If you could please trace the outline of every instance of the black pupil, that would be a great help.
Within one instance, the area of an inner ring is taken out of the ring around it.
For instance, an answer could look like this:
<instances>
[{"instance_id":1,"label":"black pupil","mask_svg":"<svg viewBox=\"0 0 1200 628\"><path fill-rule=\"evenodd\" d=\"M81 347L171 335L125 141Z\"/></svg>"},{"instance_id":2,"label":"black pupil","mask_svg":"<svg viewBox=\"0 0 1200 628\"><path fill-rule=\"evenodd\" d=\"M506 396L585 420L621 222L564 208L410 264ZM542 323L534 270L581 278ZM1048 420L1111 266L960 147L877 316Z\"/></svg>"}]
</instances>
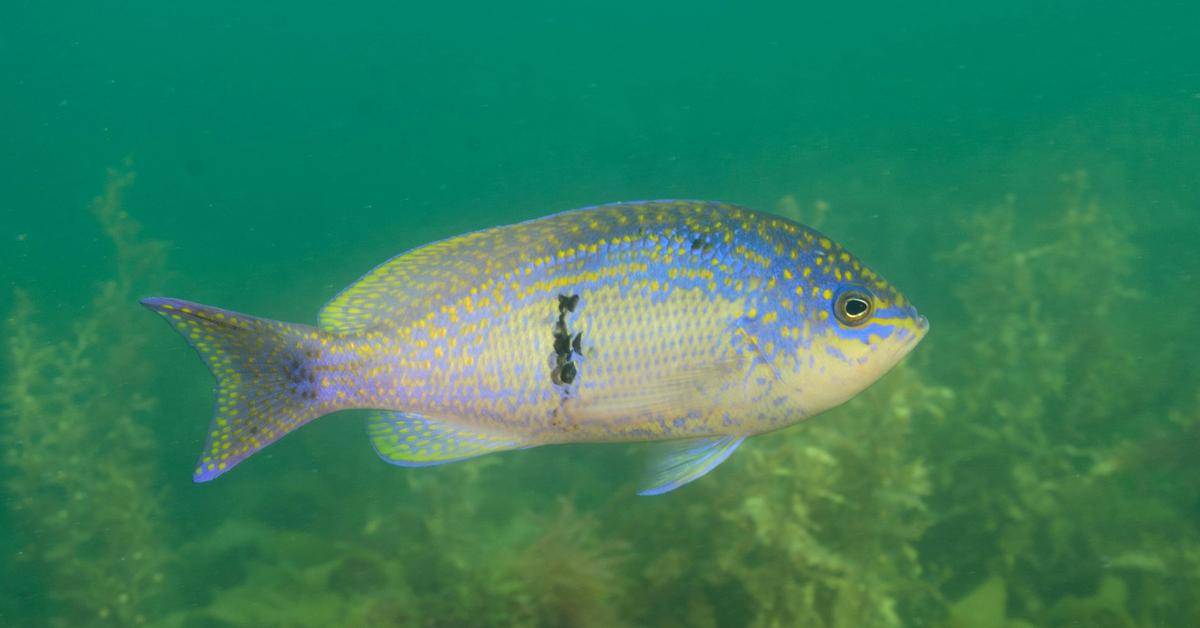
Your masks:
<instances>
[{"instance_id":1,"label":"black pupil","mask_svg":"<svg viewBox=\"0 0 1200 628\"><path fill-rule=\"evenodd\" d=\"M848 316L853 317L859 317L866 313L869 307L867 302L858 298L849 298L845 303L845 311Z\"/></svg>"}]
</instances>

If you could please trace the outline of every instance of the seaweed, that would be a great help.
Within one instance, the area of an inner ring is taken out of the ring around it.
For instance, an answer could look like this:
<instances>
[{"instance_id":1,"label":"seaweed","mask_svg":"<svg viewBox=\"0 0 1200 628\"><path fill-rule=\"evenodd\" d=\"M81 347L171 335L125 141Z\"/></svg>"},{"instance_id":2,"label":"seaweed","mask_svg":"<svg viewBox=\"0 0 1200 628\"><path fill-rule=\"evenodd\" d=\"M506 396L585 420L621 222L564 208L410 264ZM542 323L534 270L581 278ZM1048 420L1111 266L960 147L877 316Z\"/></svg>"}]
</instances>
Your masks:
<instances>
[{"instance_id":1,"label":"seaweed","mask_svg":"<svg viewBox=\"0 0 1200 628\"><path fill-rule=\"evenodd\" d=\"M1063 177L1064 197L1056 213L1022 213L1015 198L963 220L964 239L944 260L964 270L957 293L965 321L949 341L959 354L951 360L957 402L955 423L923 422L925 457L938 456L931 502L938 519L919 546L930 572L941 574L943 593L962 602L991 590L1005 599L1000 620L1018 618L1039 624L1176 625L1195 615L1194 603L1183 597L1154 599L1150 592L1170 590L1180 582L1196 587L1196 535L1178 511L1130 487L1146 469L1121 463L1146 440L1140 427L1163 424L1155 419L1140 420L1170 397L1170 392L1141 375L1136 359L1151 339L1128 314L1143 297L1129 285L1135 256L1129 223L1090 195L1086 174L1079 172ZM977 614L965 622L960 604L953 625L985 625ZM1131 588L1142 595L1115 594Z\"/></svg>"},{"instance_id":2,"label":"seaweed","mask_svg":"<svg viewBox=\"0 0 1200 628\"><path fill-rule=\"evenodd\" d=\"M506 520L490 522L479 517L476 510L485 500L444 499L458 493L436 489L436 483L418 479L410 496L411 515L400 510L389 512L385 521L367 514L356 532L328 541L327 527L301 531L285 531L256 522L232 521L180 548L181 557L201 574L238 574L190 609L174 612L161 623L165 626L217 625L224 626L500 626L555 627L619 626L627 546L622 542L601 538L595 517L579 513L569 501L561 500L556 511L547 514L515 513ZM477 471L464 464L458 488L475 493Z\"/></svg>"},{"instance_id":3,"label":"seaweed","mask_svg":"<svg viewBox=\"0 0 1200 628\"><path fill-rule=\"evenodd\" d=\"M44 582L45 595L52 601L47 620L54 625L135 625L147 622L166 585L168 532L163 526L163 494L155 485L151 462L156 444L144 421L156 408L156 400L145 392L151 390L151 370L143 355L143 335L134 322L133 291L162 273L165 244L140 239L139 226L122 208L122 198L135 176L127 169L109 171L104 193L96 198L91 208L116 251L116 277L99 285L89 310L75 320L69 331L48 331L39 322L33 299L26 291L18 289L4 326L6 339L6 373L2 388L4 461L10 472L5 483L26 549L24 553Z\"/></svg>"},{"instance_id":4,"label":"seaweed","mask_svg":"<svg viewBox=\"0 0 1200 628\"><path fill-rule=\"evenodd\" d=\"M513 554L502 567L503 578L515 585L510 597L517 605L511 625L616 628L625 624L619 613L623 601L627 579L622 571L623 565L628 561L629 547L625 541L602 538L599 533L597 519L593 516L578 513L570 500L560 499L557 514L535 520L531 528L539 530L533 540Z\"/></svg>"},{"instance_id":5,"label":"seaweed","mask_svg":"<svg viewBox=\"0 0 1200 628\"><path fill-rule=\"evenodd\" d=\"M115 170L93 208L118 254L115 278L100 285L91 306L67 331L46 330L28 293L18 290L8 317L2 436L9 494L35 584L47 599L46 621L57 625L264 626L622 626L1015 626L1044 625L1177 626L1200 615L1200 529L1199 467L1200 399L1190 346L1199 307L1186 286L1150 280L1132 213L1099 202L1082 171L1063 176L1059 199L1007 197L995 205L963 212L952 241L928 269L929 285L950 287L933 306L933 332L905 363L843 407L784 431L750 439L718 472L661 498L634 497L631 473L611 473L610 466L637 468L638 448L577 446L506 454L440 467L397 471L364 457L320 475L263 474L249 491L256 499L206 517L214 526L177 545L166 519L175 503L155 486L153 461L163 453L145 421L159 412L143 329L133 324L133 294L162 274L164 246L144 239L120 206L133 174ZM778 203L781 214L835 227L847 218L820 201L809 208L789 196Z\"/></svg>"},{"instance_id":6,"label":"seaweed","mask_svg":"<svg viewBox=\"0 0 1200 628\"><path fill-rule=\"evenodd\" d=\"M645 546L663 548L643 568L650 585L648 595L690 610L669 620L659 616L644 616L641 623L658 625L843 626L905 626L903 615L939 603L935 590L921 581L921 568L914 545L931 521L925 502L930 487L926 463L907 454L914 413L941 414L952 396L949 390L923 382L913 369L901 367L871 390L842 409L793 430L752 440L713 479L697 486L686 510L656 509L654 528L641 531ZM696 579L706 586L697 592Z\"/></svg>"}]
</instances>

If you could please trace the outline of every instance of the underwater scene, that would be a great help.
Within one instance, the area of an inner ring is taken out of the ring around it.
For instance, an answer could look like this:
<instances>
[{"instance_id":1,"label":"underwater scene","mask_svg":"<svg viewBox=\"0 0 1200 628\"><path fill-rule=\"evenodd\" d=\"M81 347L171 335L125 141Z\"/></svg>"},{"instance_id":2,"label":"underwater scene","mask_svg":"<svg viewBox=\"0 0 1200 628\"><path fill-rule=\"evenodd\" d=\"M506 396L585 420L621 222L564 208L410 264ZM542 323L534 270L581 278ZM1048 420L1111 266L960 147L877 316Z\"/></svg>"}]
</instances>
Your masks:
<instances>
[{"instance_id":1,"label":"underwater scene","mask_svg":"<svg viewBox=\"0 0 1200 628\"><path fill-rule=\"evenodd\" d=\"M1185 2L771 3L691 2L313 3L7 1L0 17L0 626L303 627L1149 627L1200 626L1200 138L1200 5Z\"/></svg>"}]
</instances>

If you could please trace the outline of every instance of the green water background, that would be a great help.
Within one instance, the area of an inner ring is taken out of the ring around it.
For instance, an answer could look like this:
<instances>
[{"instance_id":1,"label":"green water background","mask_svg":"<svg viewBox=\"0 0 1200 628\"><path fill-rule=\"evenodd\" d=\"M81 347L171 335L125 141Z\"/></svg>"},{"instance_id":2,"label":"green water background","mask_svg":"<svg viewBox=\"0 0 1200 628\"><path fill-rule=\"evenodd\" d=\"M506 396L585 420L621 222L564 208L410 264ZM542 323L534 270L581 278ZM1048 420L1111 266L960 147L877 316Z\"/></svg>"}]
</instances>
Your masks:
<instances>
[{"instance_id":1,"label":"green water background","mask_svg":"<svg viewBox=\"0 0 1200 628\"><path fill-rule=\"evenodd\" d=\"M895 282L931 320L934 331L910 362L921 379L888 388L953 395L936 418L916 403L902 441L868 471L831 448L846 476L880 477L918 463L928 480L899 491L920 502L919 525L893 544L876 531L821 546L841 557L859 540L912 548L914 569L877 577L860 561L837 567L764 559L783 550L791 505L732 526L760 498L779 504L770 465L785 465L782 450L817 446L794 428L754 467L742 451L697 488L655 500L629 498L638 460L623 448L575 447L523 452L453 468L403 470L376 461L353 414L318 421L211 485L188 481L211 406L209 376L183 343L148 313L129 307L123 333L139 338L152 375L135 380L114 369L90 394L102 399L138 386L159 405L135 416L152 440L135 450L158 542L126 552L161 555L161 571L139 616L159 625L320 625L319 612L256 614L247 599L321 608L350 625L606 625L791 625L800 616L766 601L765 587L799 597L814 582L813 610L826 624L985 625L1065 623L1064 600L1100 598L1110 573L1128 589L1096 610L1111 625L1186 625L1200 620L1184 586L1200 582L1200 493L1196 486L1196 278L1200 224L1200 11L1191 3L783 3L367 4L131 2L120 5L13 0L0 9L0 284L28 291L49 340L73 338L72 323L92 313L94 286L112 276L118 257L87 209L111 166L137 172L122 204L143 226L142 238L170 242L164 276L135 286L272 318L311 323L323 302L370 267L407 248L461 232L600 202L671 197L721 199L812 220ZM118 615L75 603L52 550L60 530L12 504L69 499L72 491L9 460L0 537L0 624L112 623ZM1108 555L1090 532L1100 511L1056 507L1069 489L1049 490L1045 508L1019 504L1021 472L1058 482L1065 469L1091 480L1071 500L1102 495L1121 516L1126 554ZM554 540L599 566L548 578L596 581L567 593L521 576L507 557L538 546L539 532L555 521L572 532ZM1003 424L1009 395L1043 398L1025 418L1045 434L1037 449L978 446L980 426ZM896 602L896 612L858 615L833 610L853 582ZM1049 246L1052 267L1016 286L995 264ZM1011 203L1013 235L990 249L984 246L997 223L972 220ZM1068 238L1060 211L1072 198L1101 207ZM817 420L870 428L869 407ZM1120 251L1121 271L1093 274L1070 260L1111 260ZM1117 391L1078 420L1063 429L1063 416L1096 400L1095 390ZM1094 242L1096 217L1120 234L1121 247ZM1004 332L986 313L992 308L1030 326ZM85 512L68 523L83 534L106 535ZM103 573L117 551L74 558ZM1 373L9 380L30 361L11 351ZM9 394L2 430L27 417ZM838 510L804 530L850 526ZM1000 336L1029 337L1041 329L1047 337L1034 344L1005 345ZM1088 566L1055 582L1063 558ZM1008 597L998 607L985 585L999 580ZM1162 546L1191 558L1178 565L1153 550ZM280 584L281 573L309 573L306 584ZM306 555L323 538L341 551ZM1037 543L1005 545L1017 528ZM974 591L985 610L963 608ZM1141 567L1108 564L1129 554ZM714 548L741 548L717 561ZM1046 360L1063 346L1071 360Z\"/></svg>"}]
</instances>

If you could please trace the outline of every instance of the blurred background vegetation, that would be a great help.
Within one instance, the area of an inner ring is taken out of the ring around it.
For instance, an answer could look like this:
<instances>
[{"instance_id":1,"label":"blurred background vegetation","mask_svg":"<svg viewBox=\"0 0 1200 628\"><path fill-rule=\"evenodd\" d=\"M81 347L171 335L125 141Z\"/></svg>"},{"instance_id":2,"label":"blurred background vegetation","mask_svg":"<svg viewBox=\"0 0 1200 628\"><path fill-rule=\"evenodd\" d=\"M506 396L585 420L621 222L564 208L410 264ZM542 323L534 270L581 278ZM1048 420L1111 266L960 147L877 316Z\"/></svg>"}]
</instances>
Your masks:
<instances>
[{"instance_id":1,"label":"blurred background vegetation","mask_svg":"<svg viewBox=\"0 0 1200 628\"><path fill-rule=\"evenodd\" d=\"M154 365L191 356L176 348L156 349L133 296L159 286L166 273L166 244L146 237L121 203L135 176L128 166L112 170L91 211L114 249L114 278L96 285L93 303L67 328L48 329L38 321L38 306L25 291L16 291L5 325L7 352L3 396L6 506L17 526L18 550L5 571L4 613L25 613L30 624L197 626L620 626L1025 626L1029 625L1178 626L1200 615L1200 535L1196 528L1196 391L1160 374L1187 361L1188 345L1171 340L1191 331L1192 299L1168 293L1149 296L1136 285L1141 260L1129 212L1104 205L1082 170L1061 175L1052 211L1029 212L1014 194L958 216L953 247L931 252L930 281L952 287L945 318L915 356L848 405L794 429L754 439L716 474L660 499L633 496L637 448L582 446L500 455L435 469L393 470L346 446L338 468L309 469L297 458L223 481L229 511L200 513L203 530L177 519L196 498L166 493L208 489L160 481L157 424L166 419L159 398L175 394ZM785 197L774 210L837 231L837 208ZM1152 326L1138 324L1155 302L1177 304ZM316 440L297 438L275 449L320 447ZM199 385L188 413L203 425ZM186 471L186 459L167 463Z\"/></svg>"},{"instance_id":2,"label":"blurred background vegetation","mask_svg":"<svg viewBox=\"0 0 1200 628\"><path fill-rule=\"evenodd\" d=\"M491 6L216 2L45 3L22 0L0 5L0 316L4 324L0 387L0 625L219 628L274 626L763 626L859 627L1188 626L1200 619L1200 373L1196 366L1200 213L1200 58L1194 52L1200 4L1168 1L1146 5L1084 2L780 4L523 2ZM356 413L318 420L216 482L193 486L189 476L211 410L211 376L172 332L135 304L137 297L162 293L283 320L312 323L321 303L370 267L407 248L464 231L606 201L670 197L720 199L783 214L825 231L897 284L931 321L933 331L901 367L844 407L782 432L750 440L711 476L660 498L637 498L638 446L546 447L428 469L394 469L373 457Z\"/></svg>"}]
</instances>

